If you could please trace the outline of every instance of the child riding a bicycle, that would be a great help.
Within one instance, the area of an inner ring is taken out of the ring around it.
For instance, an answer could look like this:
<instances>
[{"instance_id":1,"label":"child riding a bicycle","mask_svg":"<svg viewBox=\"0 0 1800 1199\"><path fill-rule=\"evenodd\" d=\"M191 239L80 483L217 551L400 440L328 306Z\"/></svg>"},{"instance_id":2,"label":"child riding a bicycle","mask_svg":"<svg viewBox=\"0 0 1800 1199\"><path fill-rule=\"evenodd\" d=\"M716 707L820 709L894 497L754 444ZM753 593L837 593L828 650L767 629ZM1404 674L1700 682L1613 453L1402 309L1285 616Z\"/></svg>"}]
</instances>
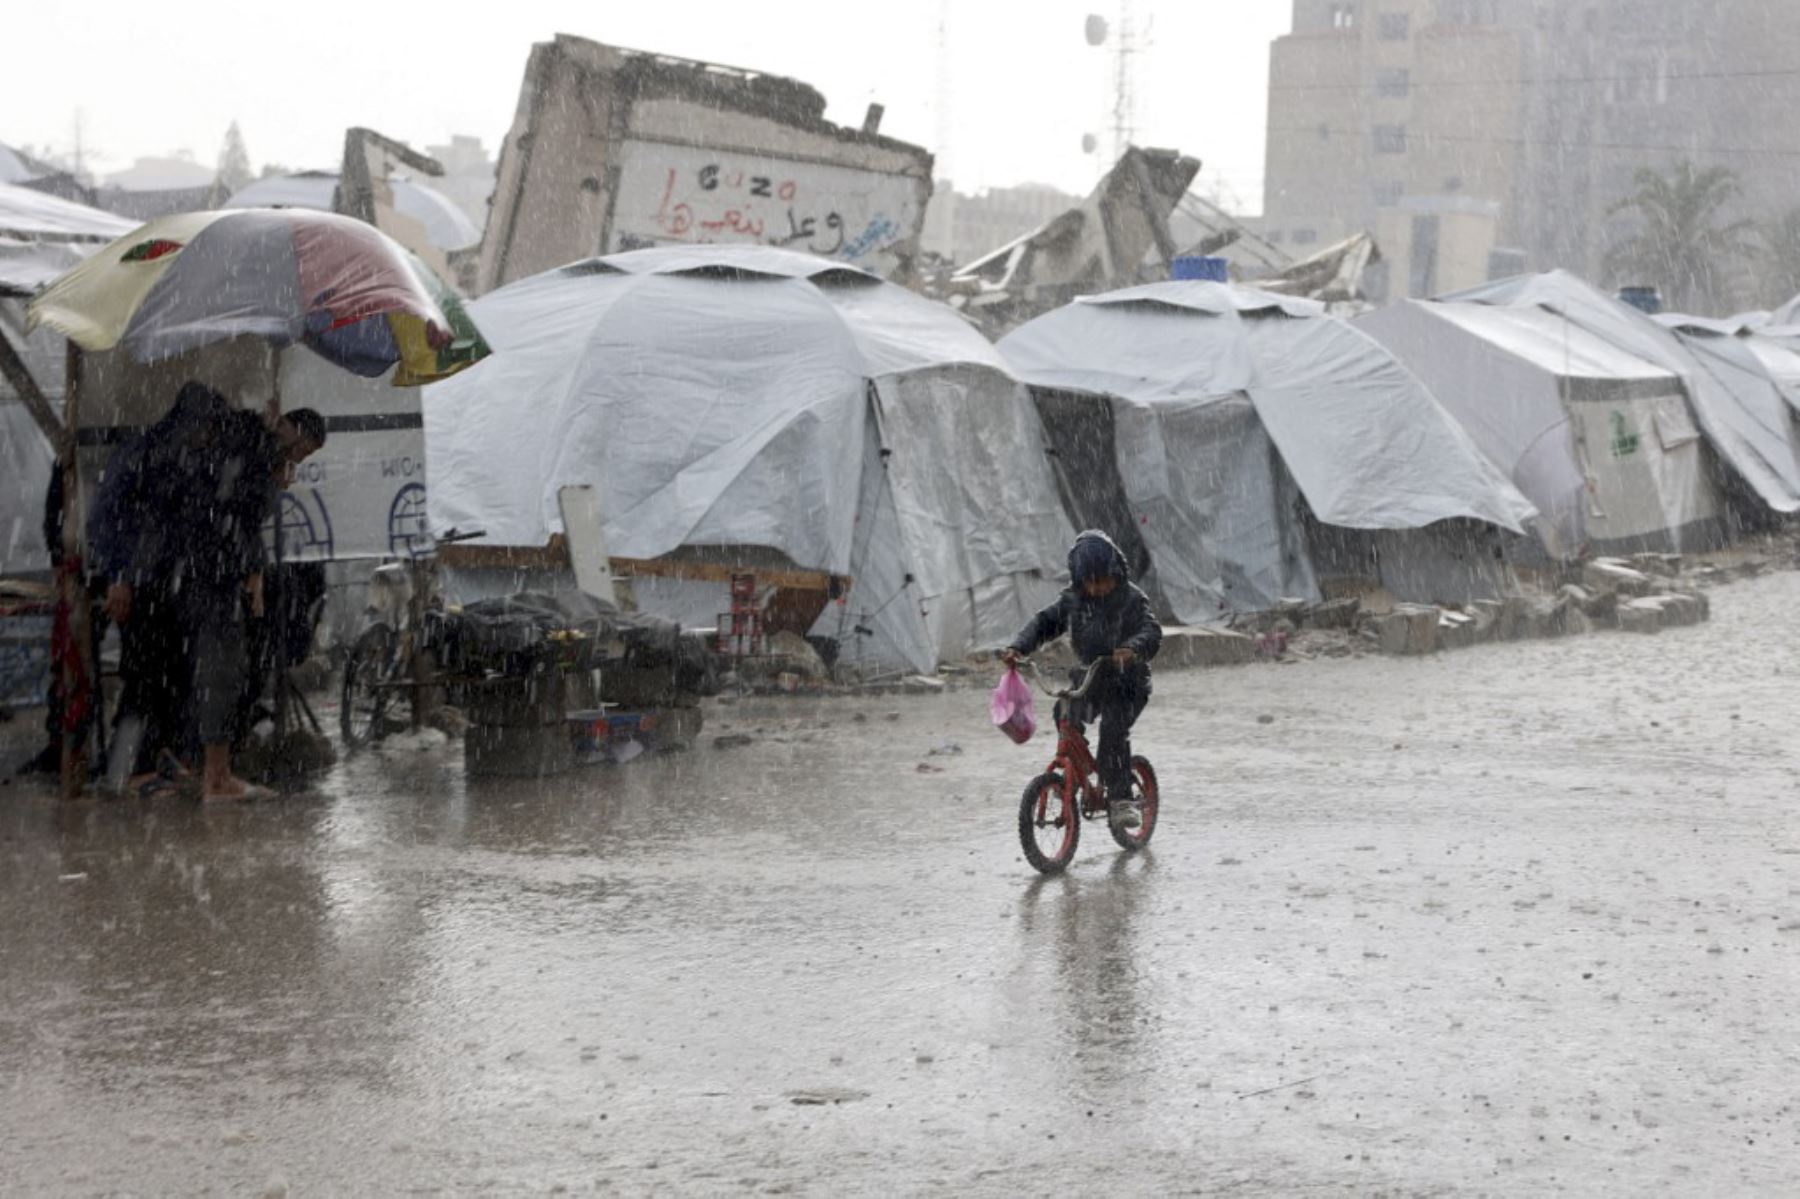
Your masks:
<instances>
[{"instance_id":1,"label":"child riding a bicycle","mask_svg":"<svg viewBox=\"0 0 1800 1199\"><path fill-rule=\"evenodd\" d=\"M1160 647L1162 632L1144 592L1130 583L1128 563L1120 549L1103 531L1091 530L1080 533L1068 554L1071 587L1029 622L1001 656L1010 666L1066 632L1084 669L1103 658L1111 661L1112 669L1103 669L1083 698L1070 701L1068 711L1057 714L1081 728L1097 717L1100 723L1097 763L1113 823L1123 829L1137 829L1143 817L1132 791L1131 728L1148 703L1152 691L1150 663Z\"/></svg>"}]
</instances>

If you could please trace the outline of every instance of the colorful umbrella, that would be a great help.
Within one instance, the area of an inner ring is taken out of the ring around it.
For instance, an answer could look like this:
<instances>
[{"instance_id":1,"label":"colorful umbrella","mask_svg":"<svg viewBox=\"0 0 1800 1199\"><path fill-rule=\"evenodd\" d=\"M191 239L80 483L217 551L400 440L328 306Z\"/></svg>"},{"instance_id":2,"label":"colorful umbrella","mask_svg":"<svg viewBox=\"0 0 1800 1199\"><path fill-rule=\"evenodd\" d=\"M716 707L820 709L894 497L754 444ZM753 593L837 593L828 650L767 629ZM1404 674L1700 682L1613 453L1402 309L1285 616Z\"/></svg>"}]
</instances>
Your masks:
<instances>
[{"instance_id":1,"label":"colorful umbrella","mask_svg":"<svg viewBox=\"0 0 1800 1199\"><path fill-rule=\"evenodd\" d=\"M402 247L369 224L340 215L300 209L243 209L181 214L152 222L111 244L52 284L29 306L28 329L45 323L91 352L122 346L132 358L146 363L245 335L263 337L279 349L298 342L353 373L373 378L396 366L394 384L409 387L442 379L486 356L487 347L464 312L449 314L433 293L452 294Z\"/></svg>"}]
</instances>

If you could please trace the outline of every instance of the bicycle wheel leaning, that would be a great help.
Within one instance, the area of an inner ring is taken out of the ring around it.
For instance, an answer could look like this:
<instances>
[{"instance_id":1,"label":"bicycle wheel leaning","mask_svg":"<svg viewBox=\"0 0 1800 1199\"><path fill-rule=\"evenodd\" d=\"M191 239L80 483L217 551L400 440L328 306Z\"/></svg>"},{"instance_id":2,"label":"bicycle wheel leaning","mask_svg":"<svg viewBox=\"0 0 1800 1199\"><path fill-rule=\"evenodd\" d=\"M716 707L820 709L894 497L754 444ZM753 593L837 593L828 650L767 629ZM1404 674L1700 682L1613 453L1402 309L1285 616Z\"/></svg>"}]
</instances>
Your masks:
<instances>
[{"instance_id":1,"label":"bicycle wheel leaning","mask_svg":"<svg viewBox=\"0 0 1800 1199\"><path fill-rule=\"evenodd\" d=\"M1079 840L1080 819L1073 790L1059 773L1047 773L1036 778L1024 789L1019 810L1019 831L1022 848L1029 863L1038 871L1048 874L1062 871L1073 857Z\"/></svg>"},{"instance_id":2,"label":"bicycle wheel leaning","mask_svg":"<svg viewBox=\"0 0 1800 1199\"><path fill-rule=\"evenodd\" d=\"M388 625L378 624L366 630L353 645L345 664L340 703L340 724L343 743L348 750L358 749L386 736L388 713L398 693L389 685L398 675L395 633Z\"/></svg>"},{"instance_id":3,"label":"bicycle wheel leaning","mask_svg":"<svg viewBox=\"0 0 1800 1199\"><path fill-rule=\"evenodd\" d=\"M1141 755L1135 755L1132 760L1133 776L1133 797L1139 802L1141 809L1141 822L1138 828L1130 830L1122 829L1110 821L1108 823L1117 845L1129 852L1134 852L1147 846L1155 830L1159 811L1159 794L1156 776L1151 763Z\"/></svg>"}]
</instances>

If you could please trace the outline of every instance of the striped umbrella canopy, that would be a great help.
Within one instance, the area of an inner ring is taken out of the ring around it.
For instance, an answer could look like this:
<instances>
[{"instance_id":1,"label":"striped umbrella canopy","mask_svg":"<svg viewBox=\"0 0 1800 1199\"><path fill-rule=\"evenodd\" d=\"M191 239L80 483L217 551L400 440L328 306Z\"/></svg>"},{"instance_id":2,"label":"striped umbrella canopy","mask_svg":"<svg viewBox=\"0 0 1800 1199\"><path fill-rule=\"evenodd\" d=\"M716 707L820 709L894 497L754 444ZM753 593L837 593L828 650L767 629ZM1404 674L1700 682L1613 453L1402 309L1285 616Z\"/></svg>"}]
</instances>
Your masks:
<instances>
[{"instance_id":1,"label":"striped umbrella canopy","mask_svg":"<svg viewBox=\"0 0 1800 1199\"><path fill-rule=\"evenodd\" d=\"M132 359L147 363L243 336L261 336L279 349L299 343L354 374L374 378L395 367L394 385L410 387L443 379L485 357L488 348L452 293L404 248L371 225L338 214L296 209L241 209L179 214L156 220L117 240L54 282L29 305L28 328L47 324L91 352L123 347Z\"/></svg>"}]
</instances>

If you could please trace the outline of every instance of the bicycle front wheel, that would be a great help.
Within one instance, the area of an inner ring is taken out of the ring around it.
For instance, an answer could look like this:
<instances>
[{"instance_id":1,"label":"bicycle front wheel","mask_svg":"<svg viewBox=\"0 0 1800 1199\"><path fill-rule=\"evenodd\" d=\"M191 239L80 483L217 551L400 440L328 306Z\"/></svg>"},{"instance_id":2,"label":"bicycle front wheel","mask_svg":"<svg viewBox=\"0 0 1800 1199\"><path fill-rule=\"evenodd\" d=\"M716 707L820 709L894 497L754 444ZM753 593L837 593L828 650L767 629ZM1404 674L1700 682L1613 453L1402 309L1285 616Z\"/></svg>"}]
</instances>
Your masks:
<instances>
[{"instance_id":1,"label":"bicycle front wheel","mask_svg":"<svg viewBox=\"0 0 1800 1199\"><path fill-rule=\"evenodd\" d=\"M389 711L396 698L396 690L389 685L399 674L394 630L382 623L365 630L353 646L345 664L340 705L340 724L343 742L347 750L359 749L386 735Z\"/></svg>"},{"instance_id":2,"label":"bicycle front wheel","mask_svg":"<svg viewBox=\"0 0 1800 1199\"><path fill-rule=\"evenodd\" d=\"M1073 787L1058 773L1046 773L1033 780L1024 790L1019 808L1019 832L1022 847L1027 860L1039 872L1050 874L1061 872L1073 858L1078 842L1081 823Z\"/></svg>"},{"instance_id":3,"label":"bicycle front wheel","mask_svg":"<svg viewBox=\"0 0 1800 1199\"><path fill-rule=\"evenodd\" d=\"M1140 755L1132 757L1133 797L1140 804L1141 822L1138 828L1129 830L1121 829L1116 823L1108 822L1114 838L1119 846L1129 852L1134 852L1147 846L1155 830L1159 811L1159 794L1156 776L1150 762Z\"/></svg>"}]
</instances>

